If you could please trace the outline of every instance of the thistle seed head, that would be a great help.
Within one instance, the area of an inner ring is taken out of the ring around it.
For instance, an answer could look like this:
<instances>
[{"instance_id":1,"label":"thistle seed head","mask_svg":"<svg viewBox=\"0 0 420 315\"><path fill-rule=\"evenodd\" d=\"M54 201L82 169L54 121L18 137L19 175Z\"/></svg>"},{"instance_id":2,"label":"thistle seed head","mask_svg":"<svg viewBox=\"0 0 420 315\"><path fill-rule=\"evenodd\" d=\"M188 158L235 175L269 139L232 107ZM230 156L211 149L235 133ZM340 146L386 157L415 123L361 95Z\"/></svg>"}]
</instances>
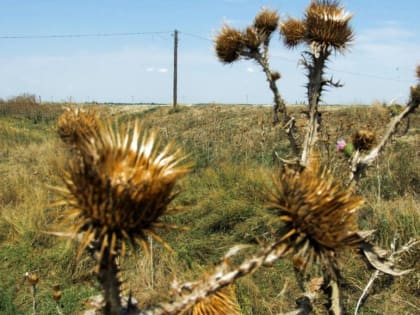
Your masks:
<instances>
[{"instance_id":1,"label":"thistle seed head","mask_svg":"<svg viewBox=\"0 0 420 315\"><path fill-rule=\"evenodd\" d=\"M95 244L95 250L99 251L98 264L108 254L109 259L119 254L124 255L126 243L133 244L137 243L147 250L147 235L166 245L156 232L158 228L173 228L160 220L163 215L173 213L176 209L170 209L169 204L175 196L174 187L180 176L187 172L187 166L179 166L180 162L183 158L179 151L173 151L170 145L159 151L155 135L148 136L142 132L137 122L131 125L115 130L110 122L100 122L97 129L91 131L81 139L78 148L81 156L70 163L64 179L66 188L56 190L62 193L64 201L69 206L61 226L68 226L71 233L83 235L80 247L79 254L90 245Z\"/></svg>"},{"instance_id":2,"label":"thistle seed head","mask_svg":"<svg viewBox=\"0 0 420 315\"><path fill-rule=\"evenodd\" d=\"M183 315L221 315L225 314L234 315L238 315L242 314L236 297L235 291L232 285L223 288L217 291L208 297L200 301L192 307L186 311L180 314Z\"/></svg>"},{"instance_id":3,"label":"thistle seed head","mask_svg":"<svg viewBox=\"0 0 420 315\"><path fill-rule=\"evenodd\" d=\"M223 26L220 32L217 36L215 42L215 49L218 57L221 62L226 63L231 63L235 61L239 58L244 47L244 40L243 36L241 32L235 29L228 26Z\"/></svg>"},{"instance_id":4,"label":"thistle seed head","mask_svg":"<svg viewBox=\"0 0 420 315\"><path fill-rule=\"evenodd\" d=\"M363 150L370 150L373 146L376 140L376 137L374 132L366 129L361 129L356 132L353 136L352 142L355 149L362 151Z\"/></svg>"},{"instance_id":5,"label":"thistle seed head","mask_svg":"<svg viewBox=\"0 0 420 315\"><path fill-rule=\"evenodd\" d=\"M306 30L305 28L305 24L300 20L292 18L289 18L289 19L282 23L280 27L280 31L283 36L283 39L285 46L291 49L297 46L304 41L305 37Z\"/></svg>"},{"instance_id":6,"label":"thistle seed head","mask_svg":"<svg viewBox=\"0 0 420 315\"><path fill-rule=\"evenodd\" d=\"M27 272L25 275L26 280L33 286L37 286L36 285L39 281L39 276L37 274L33 273L31 273Z\"/></svg>"},{"instance_id":7,"label":"thistle seed head","mask_svg":"<svg viewBox=\"0 0 420 315\"><path fill-rule=\"evenodd\" d=\"M336 256L336 251L343 247L356 245L363 240L358 236L356 212L363 203L362 199L353 195L349 189L342 189L339 184L326 169L321 169L317 161L313 158L310 164L301 172L290 169L283 171L280 177L275 180L275 191L271 196L270 201L271 208L277 211L279 219L285 224L279 231L280 240L284 241L290 247L290 253L294 255L294 261L299 262L298 266L304 273L308 266L315 264L322 266L329 276L335 276L338 271Z\"/></svg>"},{"instance_id":8,"label":"thistle seed head","mask_svg":"<svg viewBox=\"0 0 420 315\"><path fill-rule=\"evenodd\" d=\"M273 72L271 72L271 77L273 81L276 81L280 79L281 78L281 74L279 72L275 71Z\"/></svg>"},{"instance_id":9,"label":"thistle seed head","mask_svg":"<svg viewBox=\"0 0 420 315\"><path fill-rule=\"evenodd\" d=\"M98 114L94 111L90 110L76 109L72 109L68 108L59 116L57 124L58 129L58 133L60 137L63 142L69 145L75 145L88 133L97 128L98 122Z\"/></svg>"},{"instance_id":10,"label":"thistle seed head","mask_svg":"<svg viewBox=\"0 0 420 315\"><path fill-rule=\"evenodd\" d=\"M262 42L260 37L257 31L254 27L247 27L243 35L245 45L249 50L254 51L258 50L258 49Z\"/></svg>"},{"instance_id":11,"label":"thistle seed head","mask_svg":"<svg viewBox=\"0 0 420 315\"><path fill-rule=\"evenodd\" d=\"M277 29L279 21L279 17L276 11L267 9L268 8L264 8L261 12L256 15L254 22L254 26L257 31L262 34L266 37L270 36L273 32Z\"/></svg>"},{"instance_id":12,"label":"thistle seed head","mask_svg":"<svg viewBox=\"0 0 420 315\"><path fill-rule=\"evenodd\" d=\"M420 84L415 85L417 86L413 86L410 88L411 100L413 101L417 104L420 104Z\"/></svg>"},{"instance_id":13,"label":"thistle seed head","mask_svg":"<svg viewBox=\"0 0 420 315\"><path fill-rule=\"evenodd\" d=\"M345 50L350 42L353 40L354 35L349 23L353 15L345 11L338 1L330 0L318 0L316 1L312 1L308 8L306 9L304 22L306 31L306 36L305 40L311 45L326 48L330 47L339 51Z\"/></svg>"}]
</instances>

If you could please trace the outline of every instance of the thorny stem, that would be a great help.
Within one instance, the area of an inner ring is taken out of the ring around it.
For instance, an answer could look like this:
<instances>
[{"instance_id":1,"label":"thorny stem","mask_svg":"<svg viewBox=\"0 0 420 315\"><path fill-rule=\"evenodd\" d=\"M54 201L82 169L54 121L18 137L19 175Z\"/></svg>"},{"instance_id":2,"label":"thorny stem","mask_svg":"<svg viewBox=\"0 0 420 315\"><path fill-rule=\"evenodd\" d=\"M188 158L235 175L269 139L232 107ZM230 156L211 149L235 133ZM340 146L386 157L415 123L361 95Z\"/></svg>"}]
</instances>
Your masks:
<instances>
[{"instance_id":1,"label":"thorny stem","mask_svg":"<svg viewBox=\"0 0 420 315\"><path fill-rule=\"evenodd\" d=\"M104 313L106 315L115 315L120 314L121 310L120 287L120 282L118 278L118 274L119 270L116 261L116 256L114 255L109 256L108 254L109 249L106 249L99 267L98 279L104 291L104 298L105 302Z\"/></svg>"},{"instance_id":2,"label":"thorny stem","mask_svg":"<svg viewBox=\"0 0 420 315\"><path fill-rule=\"evenodd\" d=\"M284 127L293 151L297 155L299 151L298 146L294 137L293 132L295 119L288 115L285 103L281 96L276 84L276 80L273 79L272 72L270 69L268 58L268 46L264 48L264 53L262 56L260 52L253 53L246 56L255 60L262 68L266 76L270 89L274 95L273 118L273 124L276 125L279 123L278 112L283 114Z\"/></svg>"},{"instance_id":3,"label":"thorny stem","mask_svg":"<svg viewBox=\"0 0 420 315\"><path fill-rule=\"evenodd\" d=\"M211 276L206 278L199 282L194 283L194 287L189 294L183 295L178 298L174 301L170 303L162 304L153 310L147 311L141 311L137 313L129 313L133 315L173 315L178 314L192 306L204 298L205 298L224 287L229 285L239 278L245 276L254 272L262 266L266 265L270 265L287 254L288 248L286 245L282 245L281 242L273 242L259 254L245 261L235 269L226 271L226 264L222 264ZM178 286L178 291L182 292L183 290L191 288L191 284L188 283Z\"/></svg>"},{"instance_id":4,"label":"thorny stem","mask_svg":"<svg viewBox=\"0 0 420 315\"><path fill-rule=\"evenodd\" d=\"M306 133L304 141L300 163L303 167L307 165L312 151L317 139L318 130L320 122L320 115L318 109L320 99L324 85L328 82L323 79L323 72L325 67L325 63L330 55L330 50L318 48L319 50L317 55L316 52L308 52L308 54L312 60L311 61L303 60L303 65L307 68L309 81L307 86L308 92L309 117L306 128Z\"/></svg>"}]
</instances>

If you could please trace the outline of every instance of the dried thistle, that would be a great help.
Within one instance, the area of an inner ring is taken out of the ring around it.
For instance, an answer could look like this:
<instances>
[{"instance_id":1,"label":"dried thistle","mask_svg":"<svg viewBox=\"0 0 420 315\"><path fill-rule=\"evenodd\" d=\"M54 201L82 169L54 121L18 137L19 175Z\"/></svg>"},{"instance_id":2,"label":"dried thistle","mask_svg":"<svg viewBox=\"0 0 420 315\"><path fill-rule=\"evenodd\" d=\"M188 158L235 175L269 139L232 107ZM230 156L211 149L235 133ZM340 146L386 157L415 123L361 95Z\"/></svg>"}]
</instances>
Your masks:
<instances>
[{"instance_id":1,"label":"dried thistle","mask_svg":"<svg viewBox=\"0 0 420 315\"><path fill-rule=\"evenodd\" d=\"M37 274L33 273L31 273L27 272L26 274L25 272L25 278L29 283L30 285L35 286L36 286L39 281L39 276Z\"/></svg>"},{"instance_id":2,"label":"dried thistle","mask_svg":"<svg viewBox=\"0 0 420 315\"><path fill-rule=\"evenodd\" d=\"M275 72L271 72L271 77L273 81L279 80L281 77L280 73L277 71L273 71Z\"/></svg>"},{"instance_id":3,"label":"dried thistle","mask_svg":"<svg viewBox=\"0 0 420 315\"><path fill-rule=\"evenodd\" d=\"M186 311L181 313L181 315L241 315L240 307L237 301L235 290L233 285L222 288L208 297L200 301L192 307Z\"/></svg>"},{"instance_id":4,"label":"dried thistle","mask_svg":"<svg viewBox=\"0 0 420 315\"><path fill-rule=\"evenodd\" d=\"M290 247L290 252L294 255L293 260L297 269L305 273L308 266L315 264L322 266L328 276L336 277L338 270L338 263L336 257L336 251L347 246L355 246L363 240L358 233L356 212L363 203L363 199L353 195L351 190L341 188L340 183L335 180L327 169L321 169L317 160L311 159L311 163L301 172L287 168L275 182L276 191L270 197L270 207L276 210L280 221L284 223L279 236Z\"/></svg>"},{"instance_id":5,"label":"dried thistle","mask_svg":"<svg viewBox=\"0 0 420 315\"><path fill-rule=\"evenodd\" d=\"M305 37L305 31L306 33L305 25L302 21L294 18L289 18L289 19L282 23L280 27L280 31L283 36L283 40L286 47L289 48L293 48L295 47L304 41Z\"/></svg>"},{"instance_id":6,"label":"dried thistle","mask_svg":"<svg viewBox=\"0 0 420 315\"><path fill-rule=\"evenodd\" d=\"M376 140L376 136L374 132L366 129L361 129L356 132L353 136L352 141L354 148L361 151L366 150L370 150L373 146Z\"/></svg>"},{"instance_id":7,"label":"dried thistle","mask_svg":"<svg viewBox=\"0 0 420 315\"><path fill-rule=\"evenodd\" d=\"M96 129L98 124L98 114L94 111L90 110L76 109L72 109L68 108L59 116L57 124L58 129L58 133L62 141L70 145L77 145L81 138L85 136L84 134L88 133Z\"/></svg>"},{"instance_id":8,"label":"dried thistle","mask_svg":"<svg viewBox=\"0 0 420 315\"><path fill-rule=\"evenodd\" d=\"M235 29L225 25L222 28L220 32L217 36L215 42L215 47L217 55L220 61L224 63L231 63L235 61L239 58L244 47L244 41L243 36L241 32Z\"/></svg>"},{"instance_id":9,"label":"dried thistle","mask_svg":"<svg viewBox=\"0 0 420 315\"><path fill-rule=\"evenodd\" d=\"M417 86L412 86L410 89L411 100L416 104L420 104L420 84L415 85ZM420 65L418 65L416 69L416 74L418 79L420 80Z\"/></svg>"},{"instance_id":10,"label":"dried thistle","mask_svg":"<svg viewBox=\"0 0 420 315\"><path fill-rule=\"evenodd\" d=\"M59 302L62 296L62 294L61 290L60 285L56 285L58 284L52 286L53 291L52 294L52 298L57 302Z\"/></svg>"},{"instance_id":11,"label":"dried thistle","mask_svg":"<svg viewBox=\"0 0 420 315\"><path fill-rule=\"evenodd\" d=\"M255 18L254 22L254 26L257 31L265 37L267 38L277 29L279 21L279 17L276 11L267 9L268 8L265 8L260 11Z\"/></svg>"},{"instance_id":12,"label":"dried thistle","mask_svg":"<svg viewBox=\"0 0 420 315\"><path fill-rule=\"evenodd\" d=\"M178 165L182 158L179 151L171 153L173 147L169 146L158 152L155 136L148 136L142 133L138 123L115 131L111 123L99 123L97 130L89 129L92 136L81 138L79 148L81 157L70 164L65 176L65 188L57 190L63 194L63 203L68 204L70 208L65 212L62 226L68 226L71 233L83 233L79 254L88 246L97 243L99 252L98 262L102 261L105 252L111 257L115 257L119 253L124 254L126 243L139 244L148 250L147 235L166 245L155 230L159 228L172 228L160 220L161 216L172 213L176 210L168 207L175 195L173 189L178 178L187 171L187 167Z\"/></svg>"},{"instance_id":13,"label":"dried thistle","mask_svg":"<svg viewBox=\"0 0 420 315\"><path fill-rule=\"evenodd\" d=\"M260 46L262 42L260 37L257 31L254 27L247 27L243 35L245 46L251 51L257 51Z\"/></svg>"},{"instance_id":14,"label":"dried thistle","mask_svg":"<svg viewBox=\"0 0 420 315\"><path fill-rule=\"evenodd\" d=\"M414 103L419 104L420 104L420 84L417 84L417 85L410 88L411 99Z\"/></svg>"},{"instance_id":15,"label":"dried thistle","mask_svg":"<svg viewBox=\"0 0 420 315\"><path fill-rule=\"evenodd\" d=\"M306 9L304 21L306 32L306 41L310 44L320 47L325 48L331 47L337 50L341 51L347 48L348 44L353 40L354 35L349 23L352 17L352 15L344 11L344 8L340 5L338 1L330 0L319 0L317 1L312 1L308 8Z\"/></svg>"}]
</instances>

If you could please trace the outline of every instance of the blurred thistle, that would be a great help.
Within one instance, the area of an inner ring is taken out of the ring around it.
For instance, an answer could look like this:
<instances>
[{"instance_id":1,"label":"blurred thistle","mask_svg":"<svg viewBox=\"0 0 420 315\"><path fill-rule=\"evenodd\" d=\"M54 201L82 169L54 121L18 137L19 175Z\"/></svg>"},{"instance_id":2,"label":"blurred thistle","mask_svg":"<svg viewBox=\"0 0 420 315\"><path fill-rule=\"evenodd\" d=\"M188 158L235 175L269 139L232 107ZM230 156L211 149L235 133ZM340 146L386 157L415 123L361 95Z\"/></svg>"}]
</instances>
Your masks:
<instances>
[{"instance_id":1,"label":"blurred thistle","mask_svg":"<svg viewBox=\"0 0 420 315\"><path fill-rule=\"evenodd\" d=\"M24 276L25 278L31 286L32 303L32 307L33 313L34 315L38 314L37 310L38 306L37 299L37 285L39 281L39 276L35 273L26 272Z\"/></svg>"},{"instance_id":2,"label":"blurred thistle","mask_svg":"<svg viewBox=\"0 0 420 315\"><path fill-rule=\"evenodd\" d=\"M175 227L161 221L162 215L173 214L177 210L168 206L176 195L173 188L180 176L187 172L188 166L179 165L183 158L179 151L174 151L171 144L160 150L154 134L149 136L142 131L137 122L116 130L110 121L98 122L97 128L88 128L88 132L83 133L78 145L79 157L70 163L64 177L65 187L56 189L64 199L56 204L66 204L70 207L64 212L58 228L66 228L70 235L82 235L78 255L88 248L96 260L98 277L105 290L105 314L112 314L120 309L119 282L117 275L119 271L116 261L117 256L124 256L127 244L135 245L139 244L148 252L148 235L168 248L168 246L157 233L157 229Z\"/></svg>"},{"instance_id":3,"label":"blurred thistle","mask_svg":"<svg viewBox=\"0 0 420 315\"><path fill-rule=\"evenodd\" d=\"M281 77L280 73L276 71L275 71L271 73L271 77L273 81L279 80Z\"/></svg>"},{"instance_id":4,"label":"blurred thistle","mask_svg":"<svg viewBox=\"0 0 420 315\"><path fill-rule=\"evenodd\" d=\"M236 296L234 286L230 285L223 288L217 291L206 298L203 299L197 303L189 309L181 313L181 315L240 315L241 311Z\"/></svg>"},{"instance_id":5,"label":"blurred thistle","mask_svg":"<svg viewBox=\"0 0 420 315\"><path fill-rule=\"evenodd\" d=\"M353 135L352 140L353 145L356 150L364 151L370 150L373 146L376 140L376 136L374 132L366 129L360 129Z\"/></svg>"},{"instance_id":6,"label":"blurred thistle","mask_svg":"<svg viewBox=\"0 0 420 315\"><path fill-rule=\"evenodd\" d=\"M339 152L342 152L344 149L346 145L346 141L344 139L341 139L337 140L336 146L336 150Z\"/></svg>"},{"instance_id":7,"label":"blurred thistle","mask_svg":"<svg viewBox=\"0 0 420 315\"><path fill-rule=\"evenodd\" d=\"M52 295L53 299L57 302L59 302L61 300L62 294L61 290L60 285L56 284L52 286L52 291L53 289Z\"/></svg>"},{"instance_id":8,"label":"blurred thistle","mask_svg":"<svg viewBox=\"0 0 420 315\"><path fill-rule=\"evenodd\" d=\"M220 32L217 36L215 42L215 47L217 55L220 61L224 63L231 63L239 59L240 56L244 47L244 42L243 37L241 32L226 25L222 27Z\"/></svg>"},{"instance_id":9,"label":"blurred thistle","mask_svg":"<svg viewBox=\"0 0 420 315\"><path fill-rule=\"evenodd\" d=\"M327 169L321 169L316 159L311 159L311 163L301 172L286 168L279 177L275 179L275 189L270 198L270 208L276 210L279 220L285 224L279 231L279 239L289 246L289 250L293 257L293 261L297 270L305 274L308 267L313 264L321 267L326 276L335 279L338 275L339 271L337 259L337 249L356 246L364 239L358 235L357 220L357 211L363 204L363 199L354 195L350 189L342 189L340 183L336 181Z\"/></svg>"},{"instance_id":10,"label":"blurred thistle","mask_svg":"<svg viewBox=\"0 0 420 315\"><path fill-rule=\"evenodd\" d=\"M59 116L57 123L58 133L62 141L70 145L75 145L84 137L86 133L90 133L96 129L98 124L98 113L92 110L74 109L66 108L64 112Z\"/></svg>"},{"instance_id":11,"label":"blurred thistle","mask_svg":"<svg viewBox=\"0 0 420 315\"><path fill-rule=\"evenodd\" d=\"M245 46L251 51L249 52L257 52L262 43L261 37L258 35L258 31L253 27L247 27L243 34L244 42Z\"/></svg>"},{"instance_id":12,"label":"blurred thistle","mask_svg":"<svg viewBox=\"0 0 420 315\"><path fill-rule=\"evenodd\" d=\"M279 21L279 17L276 11L268 9L269 8L263 8L256 16L254 20L254 24L253 25L264 41L267 41L271 34L277 29Z\"/></svg>"},{"instance_id":13,"label":"blurred thistle","mask_svg":"<svg viewBox=\"0 0 420 315\"><path fill-rule=\"evenodd\" d=\"M282 23L280 27L280 31L283 36L283 40L286 47L289 48L293 48L302 43L305 38L305 34L306 32L305 28L305 24L300 20L294 18L290 18L286 20L286 21Z\"/></svg>"},{"instance_id":14,"label":"blurred thistle","mask_svg":"<svg viewBox=\"0 0 420 315\"><path fill-rule=\"evenodd\" d=\"M412 86L410 89L410 96L412 101L416 104L420 104L420 84L419 82L416 86ZM418 65L416 69L416 75L419 81L420 79L420 65Z\"/></svg>"}]
</instances>

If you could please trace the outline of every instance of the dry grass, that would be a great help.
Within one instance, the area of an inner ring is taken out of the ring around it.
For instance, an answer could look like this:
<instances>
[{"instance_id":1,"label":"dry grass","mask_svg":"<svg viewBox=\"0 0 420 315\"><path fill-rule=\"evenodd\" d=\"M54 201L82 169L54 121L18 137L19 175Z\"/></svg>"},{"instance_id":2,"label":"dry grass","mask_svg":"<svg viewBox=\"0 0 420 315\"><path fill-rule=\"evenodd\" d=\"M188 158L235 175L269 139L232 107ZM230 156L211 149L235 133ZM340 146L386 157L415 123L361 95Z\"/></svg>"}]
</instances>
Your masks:
<instances>
[{"instance_id":1,"label":"dry grass","mask_svg":"<svg viewBox=\"0 0 420 315\"><path fill-rule=\"evenodd\" d=\"M117 119L124 121L139 118L145 128L156 127L163 142L176 141L195 164L192 174L180 182L183 192L175 201L177 206L184 207L186 211L166 221L190 227L189 231L171 232L165 237L177 254L169 254L156 244L154 248L155 262L152 286L150 261L140 254L131 253L124 263L126 291L131 289L142 305L152 305L164 296L169 299L167 292L171 279L188 280L196 279L205 270L209 270L232 244L248 243L254 246L271 238L272 219L265 209L264 193L277 167L273 151L286 158L290 156L288 143L278 128L272 126L271 107L234 106L203 106L181 107L176 113L168 107L154 107L141 111L128 112L107 108ZM75 313L87 295L92 294L93 278L89 271L91 267L82 257L81 265L76 266L71 258L74 248L42 233L60 210L47 207L54 197L45 184L57 184L60 180L60 161L66 159L62 145L55 134L56 126L48 121L35 124L32 119L19 116L2 116L0 123L0 312L30 313L31 303L28 288L19 283L20 275L29 270L39 269L43 313L53 312L54 306L48 297L50 283L61 282L63 289L63 302L67 313ZM411 162L418 158L420 115L416 113L412 117L408 134L394 139L387 149L387 158L369 171L368 176L361 184L361 189L368 202L360 218L361 228L378 228L377 243L387 246L398 233L400 244L419 234L419 165ZM278 314L292 309L298 292L290 263L280 262L272 268L265 268L237 283L236 292L244 314ZM325 126L321 132L322 140L319 145L323 160L329 159L336 175L346 179L348 163L334 148L337 138L345 138L348 142L357 130L369 128L380 135L391 116L388 108L355 106L351 107L322 107ZM403 265L417 269L403 278L390 279L384 276L363 308L365 314L411 314L416 312L415 304L418 298L420 273L418 250L404 257ZM344 257L345 277L349 279L344 291L349 311L354 305L369 277L363 263L349 255ZM301 106L289 108L300 124L306 119Z\"/></svg>"}]
</instances>

